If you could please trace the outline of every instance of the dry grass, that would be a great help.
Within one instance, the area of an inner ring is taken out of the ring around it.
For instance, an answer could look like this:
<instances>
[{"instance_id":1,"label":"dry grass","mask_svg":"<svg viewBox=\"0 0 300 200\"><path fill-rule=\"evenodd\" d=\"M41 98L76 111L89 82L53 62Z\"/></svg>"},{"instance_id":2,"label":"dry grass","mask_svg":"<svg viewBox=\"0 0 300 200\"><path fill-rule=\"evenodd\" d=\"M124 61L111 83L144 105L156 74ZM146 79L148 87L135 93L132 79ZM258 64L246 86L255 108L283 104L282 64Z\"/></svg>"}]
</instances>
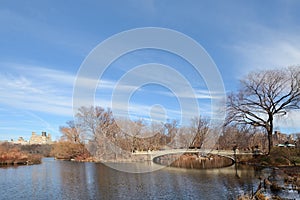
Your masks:
<instances>
[{"instance_id":1,"label":"dry grass","mask_svg":"<svg viewBox=\"0 0 300 200\"><path fill-rule=\"evenodd\" d=\"M41 163L41 156L39 155L34 155L21 151L19 148L9 144L4 144L0 145L0 165L20 165L37 164Z\"/></svg>"}]
</instances>

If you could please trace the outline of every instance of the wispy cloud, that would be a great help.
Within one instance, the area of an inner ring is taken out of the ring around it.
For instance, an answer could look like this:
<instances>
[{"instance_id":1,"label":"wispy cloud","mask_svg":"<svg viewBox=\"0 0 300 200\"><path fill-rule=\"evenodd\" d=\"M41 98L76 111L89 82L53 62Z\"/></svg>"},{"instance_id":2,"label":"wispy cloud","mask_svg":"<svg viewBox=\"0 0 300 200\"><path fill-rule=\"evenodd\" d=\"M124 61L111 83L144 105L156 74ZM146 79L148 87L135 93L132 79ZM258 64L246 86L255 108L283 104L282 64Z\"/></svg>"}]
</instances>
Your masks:
<instances>
[{"instance_id":1,"label":"wispy cloud","mask_svg":"<svg viewBox=\"0 0 300 200\"><path fill-rule=\"evenodd\" d=\"M258 69L273 68L284 67L294 65L300 65L300 38L296 27L294 31L290 30L280 30L274 29L259 25L252 25L247 28L258 33L256 37L251 39L251 37L246 40L237 40L235 44L230 47L233 52L235 56L235 61L237 66L240 73L244 74L250 71Z\"/></svg>"},{"instance_id":2,"label":"wispy cloud","mask_svg":"<svg viewBox=\"0 0 300 200\"><path fill-rule=\"evenodd\" d=\"M184 85L177 84L176 82L172 82L173 87L182 87L183 89L179 91L181 92L174 93L171 91L152 90L148 89L135 85L125 84L127 85L119 85L117 86L117 81L109 80L101 80L98 85L97 88L99 90L114 90L116 86L118 87L117 90L125 91L138 90L143 92L152 93L155 95L160 95L169 97L184 98L205 99L210 99L217 98L215 99L221 98L222 93L215 91L210 92L209 90L201 89L197 89L193 88L193 93L191 93L184 89ZM93 86L89 84L88 84L86 85Z\"/></svg>"},{"instance_id":3,"label":"wispy cloud","mask_svg":"<svg viewBox=\"0 0 300 200\"><path fill-rule=\"evenodd\" d=\"M74 77L70 74L64 72L36 66L30 66L14 64L10 66L10 71L0 73L0 94L3 98L0 99L0 103L3 104L22 109L30 110L62 115L71 115L72 107L72 99L70 98L72 94L72 88ZM10 65L2 63L1 65Z\"/></svg>"},{"instance_id":4,"label":"wispy cloud","mask_svg":"<svg viewBox=\"0 0 300 200\"><path fill-rule=\"evenodd\" d=\"M20 109L30 113L37 112L72 118L73 113L72 100L73 85L77 75L63 71L51 69L45 67L29 65L25 65L16 63L1 63L7 70L4 72L0 72L0 94L3 98L0 99L0 108L8 106L15 109ZM102 80L98 83L96 93L102 90L108 94L106 98L95 99L95 104L105 108L112 108L118 118L126 116L135 119L144 118L148 120L158 121L162 121L168 119L182 119L181 123L185 124L189 123L190 119L195 117L196 110L193 104L186 103L183 111L178 104L176 107L163 107L165 102L160 102L159 97L156 104L160 104L164 111L157 109L151 110L155 106L146 101L132 101L128 102L117 98L112 103L112 93L118 82L114 80ZM204 99L208 100L199 104L201 115L211 115L211 110L209 100L213 96L207 90L196 90L196 96L185 93L184 85L177 84L170 78L169 84L177 88L178 93L174 95L168 92L164 92L160 90L148 90L144 88L142 92L151 93L157 97L162 96L169 98L179 98L199 100ZM139 89L139 87L131 83L125 84L118 85L118 90L125 93ZM86 77L80 77L84 79L85 84L81 87L90 87L99 80L92 80ZM55 129L49 123L45 121L43 126L55 133ZM86 102L85 96L81 96L81 101L83 106L87 106ZM25 124L33 124L30 122L25 122L28 116L21 121ZM3 127L10 128L3 125Z\"/></svg>"},{"instance_id":5,"label":"wispy cloud","mask_svg":"<svg viewBox=\"0 0 300 200\"><path fill-rule=\"evenodd\" d=\"M171 92L167 91L159 91L156 93L163 95L170 96L170 97L187 98L204 99L216 99L221 98L221 96L222 94L218 92L213 92L215 91L210 92L209 90L201 89L194 89L194 93L191 93L183 91L181 93L177 93L175 94Z\"/></svg>"}]
</instances>

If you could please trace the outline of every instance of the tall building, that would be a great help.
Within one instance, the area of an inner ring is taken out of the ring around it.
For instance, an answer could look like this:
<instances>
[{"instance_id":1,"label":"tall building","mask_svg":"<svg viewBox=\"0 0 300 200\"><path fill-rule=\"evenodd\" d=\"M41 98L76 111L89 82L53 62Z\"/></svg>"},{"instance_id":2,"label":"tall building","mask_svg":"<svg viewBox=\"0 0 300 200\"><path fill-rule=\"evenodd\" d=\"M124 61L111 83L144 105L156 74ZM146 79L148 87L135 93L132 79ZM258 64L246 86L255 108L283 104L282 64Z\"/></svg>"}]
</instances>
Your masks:
<instances>
[{"instance_id":1,"label":"tall building","mask_svg":"<svg viewBox=\"0 0 300 200\"><path fill-rule=\"evenodd\" d=\"M38 135L34 132L32 132L32 135L29 141L29 144L51 144L52 142L51 135L52 134L48 133L48 136L46 132L42 132L42 135Z\"/></svg>"}]
</instances>

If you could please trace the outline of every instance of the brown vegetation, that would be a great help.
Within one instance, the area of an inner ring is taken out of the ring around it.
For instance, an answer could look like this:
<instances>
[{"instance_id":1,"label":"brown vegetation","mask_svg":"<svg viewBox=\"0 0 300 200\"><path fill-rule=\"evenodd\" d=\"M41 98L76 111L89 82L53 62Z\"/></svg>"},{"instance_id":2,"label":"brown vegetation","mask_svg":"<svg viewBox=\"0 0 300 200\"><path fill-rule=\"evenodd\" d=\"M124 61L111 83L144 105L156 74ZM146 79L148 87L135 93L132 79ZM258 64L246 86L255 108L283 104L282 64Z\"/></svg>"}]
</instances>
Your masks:
<instances>
[{"instance_id":1,"label":"brown vegetation","mask_svg":"<svg viewBox=\"0 0 300 200\"><path fill-rule=\"evenodd\" d=\"M0 145L0 165L24 165L37 164L41 163L41 155L35 154L31 154L24 151L21 151L20 146L17 146L6 143L4 143Z\"/></svg>"},{"instance_id":2,"label":"brown vegetation","mask_svg":"<svg viewBox=\"0 0 300 200\"><path fill-rule=\"evenodd\" d=\"M73 143L68 141L60 141L56 143L55 142L52 146L52 149L50 154L57 159L69 160L84 161L91 161L90 155L88 151L86 149L84 145L80 144Z\"/></svg>"},{"instance_id":3,"label":"brown vegetation","mask_svg":"<svg viewBox=\"0 0 300 200\"><path fill-rule=\"evenodd\" d=\"M196 148L201 148L202 145L209 128L208 125L208 120L205 120L200 117L192 119L191 126L179 128L177 120L171 120L165 123L155 123L147 124L142 120L133 121L124 119L115 119L112 114L111 110L106 110L100 107L80 107L74 121L67 122L67 126L60 127L60 131L62 135L61 139L58 143L53 145L53 149L52 153L54 156L69 159L76 159L80 154L84 154L84 157L87 156L87 149L93 157L100 161L110 161L118 159L122 159L130 158L133 152L141 151L158 150L168 148L187 148L191 147Z\"/></svg>"},{"instance_id":4,"label":"brown vegetation","mask_svg":"<svg viewBox=\"0 0 300 200\"><path fill-rule=\"evenodd\" d=\"M187 153L182 155L172 154L161 156L155 159L155 162L159 164L174 167L184 168L191 169L203 169L218 168L225 167L229 166L233 164L233 160L230 159L222 156L216 155L203 156L196 154Z\"/></svg>"},{"instance_id":5,"label":"brown vegetation","mask_svg":"<svg viewBox=\"0 0 300 200\"><path fill-rule=\"evenodd\" d=\"M271 151L269 155L261 155L248 161L250 163L257 164L255 165L270 166L295 166L300 165L300 149L298 148L275 147L274 147Z\"/></svg>"},{"instance_id":6,"label":"brown vegetation","mask_svg":"<svg viewBox=\"0 0 300 200\"><path fill-rule=\"evenodd\" d=\"M251 128L247 127L235 126L226 126L225 128L224 126L223 134L219 137L218 144L218 149L221 150L231 150L235 145L239 150L239 151L252 153L256 146L264 152L266 151L267 147L267 138L265 134L256 129Z\"/></svg>"},{"instance_id":7,"label":"brown vegetation","mask_svg":"<svg viewBox=\"0 0 300 200\"><path fill-rule=\"evenodd\" d=\"M20 145L18 146L22 152L28 153L31 154L36 154L40 155L44 157L49 157L52 155L50 154L52 147L52 145L48 144L33 144L31 145Z\"/></svg>"},{"instance_id":8,"label":"brown vegetation","mask_svg":"<svg viewBox=\"0 0 300 200\"><path fill-rule=\"evenodd\" d=\"M131 152L158 150L171 148L202 148L205 141L206 136L209 131L214 131L213 128L208 126L208 120L201 118L193 118L189 126L182 127L178 127L178 122L175 120L164 123L159 123L147 124L141 120L133 121L121 119L115 120L110 110L106 110L100 107L81 107L76 116L75 121L67 122L67 125L59 128L62 135L61 139L58 143L53 145L52 155L58 158L82 160L88 159L92 156L99 161L113 161L131 159ZM246 152L250 153L259 148L263 153L268 149L267 140L267 135L257 129L246 126L226 125L223 130L223 134L220 136L215 148L222 150L231 150L235 146L242 152ZM282 158L283 164L285 164L287 158Z\"/></svg>"}]
</instances>

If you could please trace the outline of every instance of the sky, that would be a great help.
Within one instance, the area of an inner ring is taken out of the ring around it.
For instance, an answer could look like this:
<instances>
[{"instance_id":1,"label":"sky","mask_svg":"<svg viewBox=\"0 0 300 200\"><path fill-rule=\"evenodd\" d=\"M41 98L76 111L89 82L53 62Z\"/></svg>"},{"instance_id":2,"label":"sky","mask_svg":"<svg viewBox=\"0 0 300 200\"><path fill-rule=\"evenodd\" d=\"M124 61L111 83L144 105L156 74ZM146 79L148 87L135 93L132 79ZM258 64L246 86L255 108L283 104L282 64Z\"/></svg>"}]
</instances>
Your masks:
<instances>
[{"instance_id":1,"label":"sky","mask_svg":"<svg viewBox=\"0 0 300 200\"><path fill-rule=\"evenodd\" d=\"M33 131L39 133L45 131L52 134L53 139L60 138L59 127L73 119L74 86L86 59L97 46L116 34L133 29L148 27L156 27L174 30L187 36L202 46L217 67L223 81L225 92L236 91L239 85L239 80L248 73L256 70L283 67L300 64L300 2L296 0L268 1L176 1L157 0L91 1L33 1L1 0L0 13L0 125L0 140L16 139L20 136L29 139ZM181 98L186 102L195 99L202 116L212 114L211 105L214 99L218 99L219 91L209 91L205 78L198 74L187 60L172 53L157 49L140 49L128 53L112 61L102 76L95 80L90 80L86 77L87 88L96 83L94 104L105 108L113 106L113 111L122 116L129 112L130 119L137 119L141 117L151 118L157 121L165 121L169 119L179 119L182 112ZM293 112L276 124L276 129L289 133L300 132L300 112ZM156 81L136 86L134 81L145 80L151 78ZM166 71L148 71L153 63ZM131 95L128 101L121 100L122 91ZM192 98L187 91L190 85L196 93ZM194 108L186 108L187 116L192 117ZM83 93L81 101L85 103L85 97ZM119 92L114 96L116 85ZM181 84L180 80L188 84Z\"/></svg>"}]
</instances>

